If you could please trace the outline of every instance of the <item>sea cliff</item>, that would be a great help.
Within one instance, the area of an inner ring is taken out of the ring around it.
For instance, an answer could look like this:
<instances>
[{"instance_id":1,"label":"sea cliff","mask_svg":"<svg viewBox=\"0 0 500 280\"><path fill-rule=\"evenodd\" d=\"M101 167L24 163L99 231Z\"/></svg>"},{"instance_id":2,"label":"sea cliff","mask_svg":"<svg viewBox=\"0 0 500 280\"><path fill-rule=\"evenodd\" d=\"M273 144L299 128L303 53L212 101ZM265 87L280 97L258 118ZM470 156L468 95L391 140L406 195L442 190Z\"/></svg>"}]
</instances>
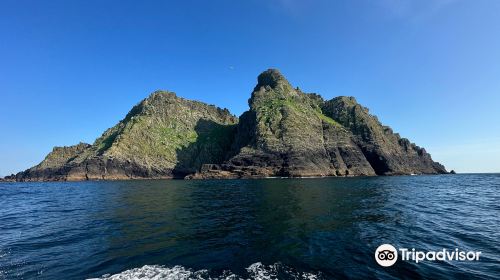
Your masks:
<instances>
[{"instance_id":1,"label":"sea cliff","mask_svg":"<svg viewBox=\"0 0 500 280\"><path fill-rule=\"evenodd\" d=\"M393 132L391 128L382 124L352 97L339 96L330 100L324 100L320 95L304 92L292 86L277 69L269 69L258 76L257 83L249 100L249 109L238 118L227 110L196 101L187 100L167 91L157 91L132 108L122 121L106 131L92 144L81 143L68 147L55 147L41 163L25 171L3 178L12 181L57 181L180 178L198 179L221 178L302 177L317 176L364 176L418 174L447 174L445 167L434 161L426 150Z\"/></svg>"}]
</instances>

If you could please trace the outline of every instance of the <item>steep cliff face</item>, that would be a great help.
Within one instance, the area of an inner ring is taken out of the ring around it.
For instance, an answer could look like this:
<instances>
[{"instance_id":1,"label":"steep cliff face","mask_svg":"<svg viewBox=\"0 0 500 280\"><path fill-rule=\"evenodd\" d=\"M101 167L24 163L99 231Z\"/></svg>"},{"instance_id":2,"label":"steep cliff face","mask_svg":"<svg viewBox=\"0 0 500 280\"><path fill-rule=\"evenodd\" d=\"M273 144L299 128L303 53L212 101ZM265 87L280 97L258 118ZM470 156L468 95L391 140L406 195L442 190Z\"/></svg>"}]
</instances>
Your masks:
<instances>
[{"instance_id":1,"label":"steep cliff face","mask_svg":"<svg viewBox=\"0 0 500 280\"><path fill-rule=\"evenodd\" d=\"M446 172L443 166L432 161L431 157L422 149L395 134L387 127L381 125L375 117L368 114L368 110L360 105L352 97L340 97L325 102L319 95L302 93L299 89L294 89L278 70L270 69L259 75L257 84L249 101L250 110L244 113L240 119L230 157L224 164L216 165L212 164L206 165L192 178L244 178L278 176L293 177L318 176L372 175L419 174L424 173L433 174Z\"/></svg>"},{"instance_id":2,"label":"steep cliff face","mask_svg":"<svg viewBox=\"0 0 500 280\"><path fill-rule=\"evenodd\" d=\"M361 149L375 171L379 175L416 174L426 173L427 174L446 173L444 166L433 161L428 153L424 149L417 146L405 138L401 138L398 133L394 133L390 127L382 125L375 116L369 114L368 109L358 104L353 97L338 97L324 103L322 107L325 114L335 119L355 136L354 140Z\"/></svg>"},{"instance_id":3,"label":"steep cliff face","mask_svg":"<svg viewBox=\"0 0 500 280\"><path fill-rule=\"evenodd\" d=\"M295 177L318 176L360 176L410 174L433 174L446 173L445 167L434 161L426 151L395 133L388 127L383 125L352 97L338 97L326 102L320 95L304 93L291 85L278 70L270 69L259 75L258 80L249 100L249 110L238 119L225 110L210 105L177 97L174 93L162 91L155 92L137 105L115 126L109 129L91 145L82 143L69 147L56 147L39 165L5 179L23 181L158 178L226 178Z\"/></svg>"},{"instance_id":4,"label":"steep cliff face","mask_svg":"<svg viewBox=\"0 0 500 280\"><path fill-rule=\"evenodd\" d=\"M196 172L202 164L208 162L221 163L225 158L225 154L230 148L237 119L226 110L202 103L183 99L170 92L157 91L134 107L123 120L113 127L109 129L91 145L81 144L71 147L55 148L42 163L15 176L16 180L72 180L105 179L158 178L164 178L183 177L187 174Z\"/></svg>"},{"instance_id":5,"label":"steep cliff face","mask_svg":"<svg viewBox=\"0 0 500 280\"><path fill-rule=\"evenodd\" d=\"M294 89L279 71L271 69L262 73L258 78L258 82L249 101L250 110L242 115L237 131L231 157L225 164L204 166L202 172L193 177L198 178L241 177L258 177L281 176L290 177L351 175L375 175L374 171L363 155L360 149L352 140L348 131L333 119L323 114L321 107L323 100L319 95L302 93L299 89Z\"/></svg>"}]
</instances>

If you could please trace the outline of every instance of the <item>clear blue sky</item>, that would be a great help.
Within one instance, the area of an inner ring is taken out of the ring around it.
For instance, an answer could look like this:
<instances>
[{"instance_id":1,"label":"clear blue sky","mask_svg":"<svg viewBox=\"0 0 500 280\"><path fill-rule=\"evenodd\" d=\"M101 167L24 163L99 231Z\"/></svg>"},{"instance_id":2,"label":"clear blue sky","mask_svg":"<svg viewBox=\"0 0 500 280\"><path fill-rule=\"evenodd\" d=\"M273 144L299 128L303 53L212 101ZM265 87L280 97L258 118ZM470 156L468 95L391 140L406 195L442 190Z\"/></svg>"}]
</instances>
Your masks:
<instances>
[{"instance_id":1,"label":"clear blue sky","mask_svg":"<svg viewBox=\"0 0 500 280\"><path fill-rule=\"evenodd\" d=\"M279 68L293 84L308 92L316 92L328 99L340 95L353 95L384 123L427 150L448 168L463 172L500 172L500 0L320 0L180 1L55 1L1 0L0 8L0 176L23 170L40 162L53 146L71 145L82 141L90 143L104 131L122 119L131 107L157 89L168 89L186 98L199 100L227 108L238 115L247 109L247 100L260 72L271 67Z\"/></svg>"}]
</instances>

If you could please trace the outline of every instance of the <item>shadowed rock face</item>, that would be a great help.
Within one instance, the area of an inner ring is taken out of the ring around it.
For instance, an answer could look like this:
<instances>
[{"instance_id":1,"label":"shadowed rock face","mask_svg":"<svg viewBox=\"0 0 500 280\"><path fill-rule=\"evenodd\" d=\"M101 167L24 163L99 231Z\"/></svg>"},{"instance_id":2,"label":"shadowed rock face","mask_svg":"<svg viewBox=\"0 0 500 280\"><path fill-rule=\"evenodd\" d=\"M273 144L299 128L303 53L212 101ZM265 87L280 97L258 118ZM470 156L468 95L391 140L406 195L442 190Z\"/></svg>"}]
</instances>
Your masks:
<instances>
[{"instance_id":1,"label":"shadowed rock face","mask_svg":"<svg viewBox=\"0 0 500 280\"><path fill-rule=\"evenodd\" d=\"M291 177L320 176L359 176L409 174L430 174L447 173L443 166L433 161L425 150L394 134L390 128L384 126L352 97L338 97L326 102L319 95L302 93L299 89L294 89L278 70L270 69L259 75L258 82L249 101L250 110L244 113L240 119L231 153L227 161L222 165L207 164L192 178L244 178L278 176Z\"/></svg>"},{"instance_id":2,"label":"shadowed rock face","mask_svg":"<svg viewBox=\"0 0 500 280\"><path fill-rule=\"evenodd\" d=\"M368 109L358 104L353 97L338 97L324 103L322 107L325 114L335 119L346 128L355 136L354 139L377 174L382 175L412 174L425 174L447 173L445 169L441 164L434 162L426 151L412 143L407 138L402 138L389 127L381 124L376 117L369 114Z\"/></svg>"},{"instance_id":3,"label":"shadowed rock face","mask_svg":"<svg viewBox=\"0 0 500 280\"><path fill-rule=\"evenodd\" d=\"M92 145L84 144L68 147L56 148L38 165L16 175L6 178L21 181L97 180L156 178L170 178L183 177L199 170L202 164L207 162L222 163L225 158L226 153L230 148L237 120L227 109L222 109L196 101L192 101L177 97L173 92L157 91L134 107L123 120L113 127L104 132Z\"/></svg>"},{"instance_id":4,"label":"shadowed rock face","mask_svg":"<svg viewBox=\"0 0 500 280\"><path fill-rule=\"evenodd\" d=\"M293 177L316 176L341 176L415 174L431 174L446 173L445 168L432 160L427 152L384 126L352 97L338 97L325 102L318 94L308 94L292 87L278 70L270 69L259 75L257 84L249 100L250 109L238 119L225 110L199 102L182 99L170 92L159 91L152 94L133 108L122 121L107 131L91 145L82 143L69 147L56 147L40 164L25 171L5 178L9 180L27 181L90 180L157 178L218 178L254 178L276 176Z\"/></svg>"}]
</instances>

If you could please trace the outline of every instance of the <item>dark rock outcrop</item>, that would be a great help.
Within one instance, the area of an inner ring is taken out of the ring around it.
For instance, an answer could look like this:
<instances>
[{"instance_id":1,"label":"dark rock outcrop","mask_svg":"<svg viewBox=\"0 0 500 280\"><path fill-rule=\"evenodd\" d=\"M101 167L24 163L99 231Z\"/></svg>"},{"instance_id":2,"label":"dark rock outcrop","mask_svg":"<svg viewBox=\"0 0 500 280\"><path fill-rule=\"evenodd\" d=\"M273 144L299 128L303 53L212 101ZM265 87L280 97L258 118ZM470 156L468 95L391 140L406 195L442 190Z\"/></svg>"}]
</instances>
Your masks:
<instances>
[{"instance_id":1,"label":"dark rock outcrop","mask_svg":"<svg viewBox=\"0 0 500 280\"><path fill-rule=\"evenodd\" d=\"M222 109L196 101L192 101L177 97L173 92L157 91L152 94L133 108L124 119L115 126L109 129L91 145L81 143L75 146L56 148L38 165L14 176L16 181L60 181L93 180L137 179L156 178L182 178L186 175L198 171L203 163L209 162L220 163L225 159L226 151L230 148L237 120L227 109Z\"/></svg>"},{"instance_id":2,"label":"dark rock outcrop","mask_svg":"<svg viewBox=\"0 0 500 280\"><path fill-rule=\"evenodd\" d=\"M122 121L108 130L91 145L82 143L69 147L57 147L38 165L20 173L5 178L6 180L29 181L92 180L158 178L243 178L330 176L360 176L414 174L435 174L446 173L445 167L433 161L427 152L383 125L352 97L338 97L325 102L320 95L304 93L291 85L278 70L270 69L259 75L258 80L249 100L250 109L238 119L225 110L210 105L177 97L174 93L161 91L156 92L135 106Z\"/></svg>"},{"instance_id":3,"label":"dark rock outcrop","mask_svg":"<svg viewBox=\"0 0 500 280\"><path fill-rule=\"evenodd\" d=\"M392 129L381 124L376 117L369 114L368 109L358 104L353 97L338 97L324 103L322 107L324 113L337 121L354 135L354 140L360 148L368 161L378 175L419 174L424 174L446 173L444 166L433 161L430 155L424 149L417 146L405 138L401 138L398 133L393 133Z\"/></svg>"},{"instance_id":4,"label":"dark rock outcrop","mask_svg":"<svg viewBox=\"0 0 500 280\"><path fill-rule=\"evenodd\" d=\"M191 178L250 178L259 177L358 176L412 174L433 174L446 173L445 168L432 160L429 154L423 149L396 134L388 127L384 126L352 97L338 97L326 102L318 95L304 93L292 87L279 71L271 69L259 75L258 82L249 101L250 110L244 113L240 118L231 154L225 163L218 165L210 164L205 166Z\"/></svg>"}]
</instances>

